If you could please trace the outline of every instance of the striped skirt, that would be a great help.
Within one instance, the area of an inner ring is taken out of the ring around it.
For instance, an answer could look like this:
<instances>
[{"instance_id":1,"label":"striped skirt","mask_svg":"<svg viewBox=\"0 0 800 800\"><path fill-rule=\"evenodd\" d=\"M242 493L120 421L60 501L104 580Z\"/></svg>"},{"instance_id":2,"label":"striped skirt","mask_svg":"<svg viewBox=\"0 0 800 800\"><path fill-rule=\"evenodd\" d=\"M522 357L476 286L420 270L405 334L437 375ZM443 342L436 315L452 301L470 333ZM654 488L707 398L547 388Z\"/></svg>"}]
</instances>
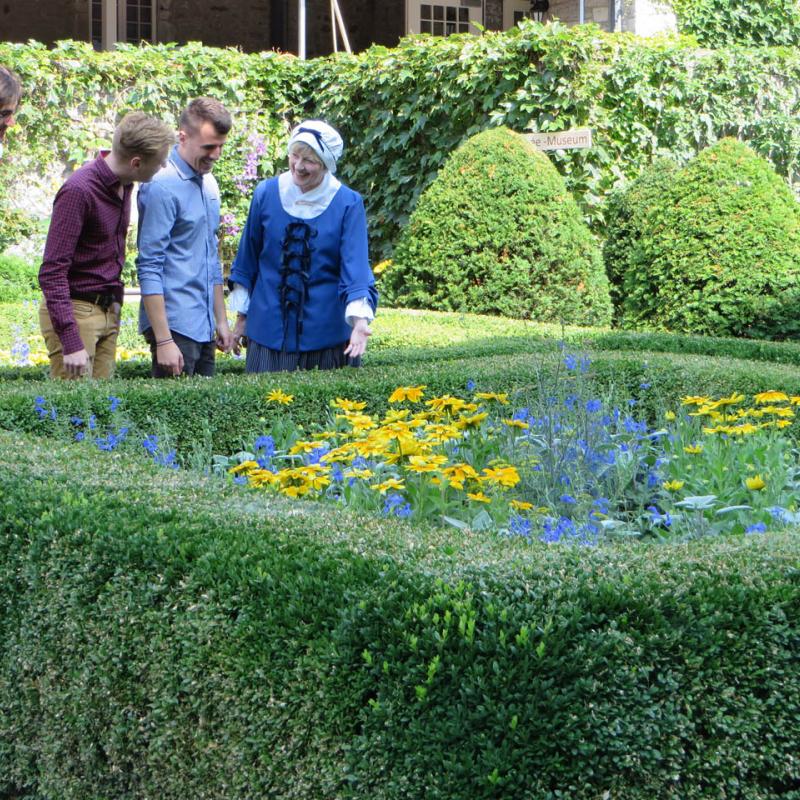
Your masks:
<instances>
[{"instance_id":1,"label":"striped skirt","mask_svg":"<svg viewBox=\"0 0 800 800\"><path fill-rule=\"evenodd\" d=\"M283 352L270 349L249 339L246 354L246 373L255 373L319 369L324 370L337 369L349 366L356 367L361 366L361 357L353 359L345 356L344 351L349 342L345 342L340 345L319 350L303 352Z\"/></svg>"}]
</instances>

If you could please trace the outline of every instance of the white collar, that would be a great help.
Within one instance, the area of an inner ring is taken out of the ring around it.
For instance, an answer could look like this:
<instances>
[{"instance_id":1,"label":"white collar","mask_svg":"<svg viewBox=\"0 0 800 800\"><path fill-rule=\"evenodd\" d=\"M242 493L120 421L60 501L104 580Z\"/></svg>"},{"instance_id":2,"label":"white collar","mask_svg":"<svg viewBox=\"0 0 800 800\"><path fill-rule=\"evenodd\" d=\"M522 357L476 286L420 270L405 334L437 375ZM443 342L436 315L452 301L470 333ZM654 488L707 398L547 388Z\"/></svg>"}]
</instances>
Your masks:
<instances>
[{"instance_id":1,"label":"white collar","mask_svg":"<svg viewBox=\"0 0 800 800\"><path fill-rule=\"evenodd\" d=\"M287 171L281 174L278 179L278 185L281 204L288 215L304 219L312 219L325 212L342 183L332 174L326 171L322 181L317 187L305 193L301 192L292 179L291 173Z\"/></svg>"}]
</instances>

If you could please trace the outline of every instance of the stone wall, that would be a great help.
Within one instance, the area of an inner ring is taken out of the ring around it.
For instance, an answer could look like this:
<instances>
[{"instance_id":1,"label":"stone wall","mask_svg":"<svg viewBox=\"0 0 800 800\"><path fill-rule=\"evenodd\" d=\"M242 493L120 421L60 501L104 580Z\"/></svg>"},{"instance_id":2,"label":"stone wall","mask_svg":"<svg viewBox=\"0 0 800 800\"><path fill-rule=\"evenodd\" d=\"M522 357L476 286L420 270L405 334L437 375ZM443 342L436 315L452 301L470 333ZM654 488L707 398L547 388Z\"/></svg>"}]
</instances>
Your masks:
<instances>
[{"instance_id":1,"label":"stone wall","mask_svg":"<svg viewBox=\"0 0 800 800\"><path fill-rule=\"evenodd\" d=\"M89 12L86 0L0 0L0 39L4 41L23 42L34 39L50 45L59 40L66 39L89 40Z\"/></svg>"}]
</instances>

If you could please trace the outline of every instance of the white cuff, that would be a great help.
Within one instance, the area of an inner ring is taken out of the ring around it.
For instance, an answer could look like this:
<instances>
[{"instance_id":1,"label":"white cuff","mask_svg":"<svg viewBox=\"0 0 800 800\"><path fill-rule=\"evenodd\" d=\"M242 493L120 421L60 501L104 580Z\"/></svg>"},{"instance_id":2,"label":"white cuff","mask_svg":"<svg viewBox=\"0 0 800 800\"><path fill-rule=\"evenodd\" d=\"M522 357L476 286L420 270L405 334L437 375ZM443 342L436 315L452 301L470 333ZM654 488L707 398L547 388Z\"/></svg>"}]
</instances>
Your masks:
<instances>
[{"instance_id":1,"label":"white cuff","mask_svg":"<svg viewBox=\"0 0 800 800\"><path fill-rule=\"evenodd\" d=\"M370 322L374 319L374 312L365 297L361 299L352 301L347 306L345 312L345 318L348 325L353 326L357 318L363 318Z\"/></svg>"},{"instance_id":2,"label":"white cuff","mask_svg":"<svg viewBox=\"0 0 800 800\"><path fill-rule=\"evenodd\" d=\"M248 290L242 284L234 283L234 287L228 297L228 309L232 312L239 313L243 315L247 315L249 308L250 299Z\"/></svg>"}]
</instances>

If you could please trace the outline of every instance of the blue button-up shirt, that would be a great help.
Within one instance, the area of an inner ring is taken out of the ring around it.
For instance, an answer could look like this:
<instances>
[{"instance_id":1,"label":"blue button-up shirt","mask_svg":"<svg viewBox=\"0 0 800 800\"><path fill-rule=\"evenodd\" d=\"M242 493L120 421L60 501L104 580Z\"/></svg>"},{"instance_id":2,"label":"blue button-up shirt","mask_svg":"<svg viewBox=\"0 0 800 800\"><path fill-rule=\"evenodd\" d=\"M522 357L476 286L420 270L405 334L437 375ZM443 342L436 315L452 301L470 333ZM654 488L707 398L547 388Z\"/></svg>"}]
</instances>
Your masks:
<instances>
[{"instance_id":1,"label":"blue button-up shirt","mask_svg":"<svg viewBox=\"0 0 800 800\"><path fill-rule=\"evenodd\" d=\"M220 220L220 195L216 179L209 173L201 176L181 158L175 146L166 165L151 182L140 185L138 197L139 218L137 272L142 295L163 295L170 329L200 343L213 340L216 326L214 315L214 286L223 282L217 247L217 232ZM151 327L142 303L140 307L139 330L143 332Z\"/></svg>"}]
</instances>

